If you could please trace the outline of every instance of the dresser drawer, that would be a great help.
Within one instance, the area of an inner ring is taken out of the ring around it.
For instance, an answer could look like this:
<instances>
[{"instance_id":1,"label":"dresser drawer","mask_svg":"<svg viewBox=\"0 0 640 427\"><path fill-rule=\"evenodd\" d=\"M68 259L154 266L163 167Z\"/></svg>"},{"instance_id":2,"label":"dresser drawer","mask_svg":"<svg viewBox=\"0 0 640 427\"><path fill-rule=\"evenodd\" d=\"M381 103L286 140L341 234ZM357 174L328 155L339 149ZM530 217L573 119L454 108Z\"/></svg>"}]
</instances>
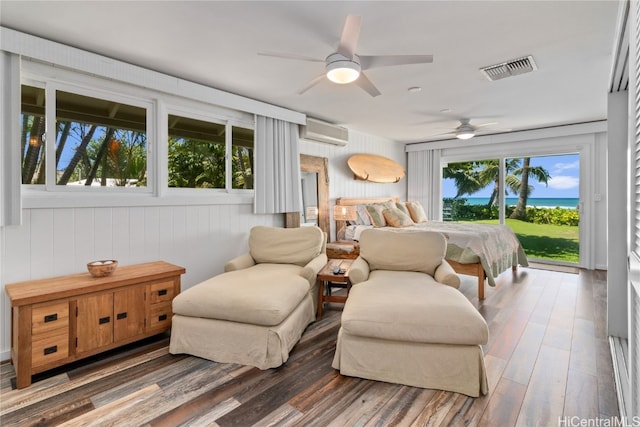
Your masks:
<instances>
[{"instance_id":1,"label":"dresser drawer","mask_svg":"<svg viewBox=\"0 0 640 427\"><path fill-rule=\"evenodd\" d=\"M32 369L55 361L67 358L69 354L69 339L68 330L61 330L59 333L46 335L36 339L32 343Z\"/></svg>"},{"instance_id":2,"label":"dresser drawer","mask_svg":"<svg viewBox=\"0 0 640 427\"><path fill-rule=\"evenodd\" d=\"M150 311L149 328L153 330L154 329L162 329L167 328L171 325L172 315L173 315L172 310L171 302L167 303L154 305L150 307Z\"/></svg>"},{"instance_id":3,"label":"dresser drawer","mask_svg":"<svg viewBox=\"0 0 640 427\"><path fill-rule=\"evenodd\" d=\"M174 281L164 281L162 282L154 283L148 286L150 298L149 304L155 304L164 302L168 302L172 301L175 295L174 290Z\"/></svg>"},{"instance_id":4,"label":"dresser drawer","mask_svg":"<svg viewBox=\"0 0 640 427\"><path fill-rule=\"evenodd\" d=\"M50 303L34 305L32 309L32 332L33 336L47 333L50 331L62 328L68 328L69 324L69 301L63 301L56 303Z\"/></svg>"}]
</instances>

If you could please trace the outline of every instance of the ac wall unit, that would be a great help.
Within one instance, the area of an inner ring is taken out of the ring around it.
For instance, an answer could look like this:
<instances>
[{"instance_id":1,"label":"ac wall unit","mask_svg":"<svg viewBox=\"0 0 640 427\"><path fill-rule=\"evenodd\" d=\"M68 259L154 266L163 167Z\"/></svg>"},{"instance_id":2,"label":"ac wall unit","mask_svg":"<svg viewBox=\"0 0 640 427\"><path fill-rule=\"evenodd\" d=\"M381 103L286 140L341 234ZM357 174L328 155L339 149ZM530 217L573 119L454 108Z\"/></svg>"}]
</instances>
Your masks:
<instances>
[{"instance_id":1,"label":"ac wall unit","mask_svg":"<svg viewBox=\"0 0 640 427\"><path fill-rule=\"evenodd\" d=\"M343 127L317 120L318 119L307 118L307 124L301 127L300 137L304 139L343 146L348 143L348 129Z\"/></svg>"}]
</instances>

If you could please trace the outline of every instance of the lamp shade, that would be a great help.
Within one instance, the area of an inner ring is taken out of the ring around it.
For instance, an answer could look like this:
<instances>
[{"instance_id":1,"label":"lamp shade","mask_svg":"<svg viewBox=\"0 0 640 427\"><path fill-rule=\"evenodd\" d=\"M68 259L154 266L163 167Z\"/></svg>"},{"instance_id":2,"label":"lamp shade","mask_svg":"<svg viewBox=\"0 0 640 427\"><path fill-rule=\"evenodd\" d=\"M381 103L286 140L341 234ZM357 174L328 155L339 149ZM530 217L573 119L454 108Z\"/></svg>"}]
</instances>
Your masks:
<instances>
[{"instance_id":1,"label":"lamp shade","mask_svg":"<svg viewBox=\"0 0 640 427\"><path fill-rule=\"evenodd\" d=\"M355 221L357 218L357 210L356 206L351 206L335 205L333 210L334 216L334 221Z\"/></svg>"}]
</instances>

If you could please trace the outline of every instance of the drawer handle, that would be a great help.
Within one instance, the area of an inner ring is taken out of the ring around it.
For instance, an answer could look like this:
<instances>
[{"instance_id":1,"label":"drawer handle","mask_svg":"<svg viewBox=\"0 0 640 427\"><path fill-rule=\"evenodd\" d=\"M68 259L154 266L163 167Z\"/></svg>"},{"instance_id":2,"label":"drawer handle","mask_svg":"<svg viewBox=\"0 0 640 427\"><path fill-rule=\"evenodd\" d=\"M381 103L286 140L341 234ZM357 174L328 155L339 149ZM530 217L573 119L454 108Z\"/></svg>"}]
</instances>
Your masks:
<instances>
[{"instance_id":1,"label":"drawer handle","mask_svg":"<svg viewBox=\"0 0 640 427\"><path fill-rule=\"evenodd\" d=\"M44 355L48 355L56 353L58 350L57 345L55 345L50 347L44 348Z\"/></svg>"},{"instance_id":2,"label":"drawer handle","mask_svg":"<svg viewBox=\"0 0 640 427\"><path fill-rule=\"evenodd\" d=\"M58 317L57 313L53 313L55 314L45 315L44 318L44 322L46 323L50 322L55 321L59 318Z\"/></svg>"},{"instance_id":3,"label":"drawer handle","mask_svg":"<svg viewBox=\"0 0 640 427\"><path fill-rule=\"evenodd\" d=\"M159 316L158 317L158 321L163 321L167 320L167 314L163 314Z\"/></svg>"},{"instance_id":4,"label":"drawer handle","mask_svg":"<svg viewBox=\"0 0 640 427\"><path fill-rule=\"evenodd\" d=\"M108 317L103 317L99 319L99 324L105 324L110 322L110 316L106 316Z\"/></svg>"},{"instance_id":5,"label":"drawer handle","mask_svg":"<svg viewBox=\"0 0 640 427\"><path fill-rule=\"evenodd\" d=\"M163 296L167 294L167 289L161 289L163 290L159 290L158 293L159 296Z\"/></svg>"},{"instance_id":6,"label":"drawer handle","mask_svg":"<svg viewBox=\"0 0 640 427\"><path fill-rule=\"evenodd\" d=\"M122 312L124 313L118 313L117 316L117 320L126 319L127 317L127 312Z\"/></svg>"}]
</instances>

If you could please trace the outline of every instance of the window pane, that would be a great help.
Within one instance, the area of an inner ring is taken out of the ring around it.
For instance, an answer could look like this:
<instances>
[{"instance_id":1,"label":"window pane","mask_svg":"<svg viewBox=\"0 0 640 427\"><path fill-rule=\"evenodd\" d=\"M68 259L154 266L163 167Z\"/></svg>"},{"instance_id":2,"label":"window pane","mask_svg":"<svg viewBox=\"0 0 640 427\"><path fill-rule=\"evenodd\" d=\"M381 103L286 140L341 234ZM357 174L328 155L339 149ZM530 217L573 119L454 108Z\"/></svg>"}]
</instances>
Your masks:
<instances>
[{"instance_id":1,"label":"window pane","mask_svg":"<svg viewBox=\"0 0 640 427\"><path fill-rule=\"evenodd\" d=\"M56 92L56 168L58 185L115 186L146 186L147 176L147 167L146 109L125 104L61 91Z\"/></svg>"},{"instance_id":2,"label":"window pane","mask_svg":"<svg viewBox=\"0 0 640 427\"><path fill-rule=\"evenodd\" d=\"M22 125L21 136L22 184L45 184L45 144L42 136L45 131L45 90L43 89L23 85L21 88L21 121Z\"/></svg>"},{"instance_id":3,"label":"window pane","mask_svg":"<svg viewBox=\"0 0 640 427\"><path fill-rule=\"evenodd\" d=\"M254 130L249 129L234 127L232 129L232 188L237 189L254 189L253 157L254 139Z\"/></svg>"},{"instance_id":4,"label":"window pane","mask_svg":"<svg viewBox=\"0 0 640 427\"><path fill-rule=\"evenodd\" d=\"M579 222L580 218L579 203L579 154L511 158L506 159L506 165L517 165L512 169L507 171L507 181L514 183L506 200L506 223L518 237L529 259L534 259L575 263L579 263Z\"/></svg>"},{"instance_id":5,"label":"window pane","mask_svg":"<svg viewBox=\"0 0 640 427\"><path fill-rule=\"evenodd\" d=\"M225 188L225 125L173 115L168 115L169 134L168 151L168 187L191 188Z\"/></svg>"},{"instance_id":6,"label":"window pane","mask_svg":"<svg viewBox=\"0 0 640 427\"><path fill-rule=\"evenodd\" d=\"M464 221L475 221L499 218L499 160L495 159L480 160L448 164L443 170L442 190L443 198L443 220Z\"/></svg>"}]
</instances>

